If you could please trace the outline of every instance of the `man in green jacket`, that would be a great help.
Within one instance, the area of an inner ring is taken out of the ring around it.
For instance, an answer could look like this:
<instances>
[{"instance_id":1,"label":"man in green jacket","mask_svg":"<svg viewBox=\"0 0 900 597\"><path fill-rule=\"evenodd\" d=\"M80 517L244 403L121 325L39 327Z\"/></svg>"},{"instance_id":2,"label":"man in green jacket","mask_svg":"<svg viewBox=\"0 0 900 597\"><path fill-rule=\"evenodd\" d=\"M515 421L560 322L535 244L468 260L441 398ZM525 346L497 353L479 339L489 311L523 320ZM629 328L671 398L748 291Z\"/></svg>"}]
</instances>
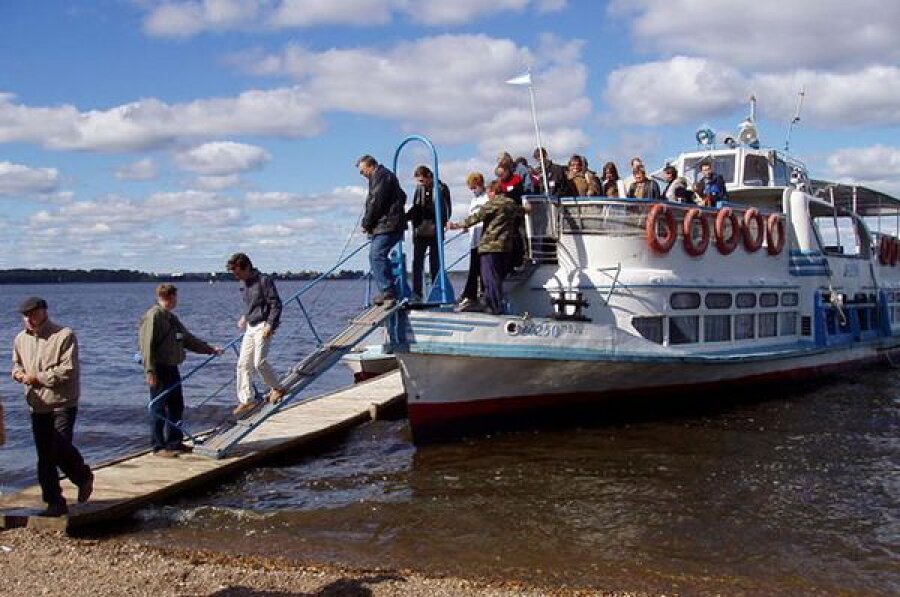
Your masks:
<instances>
[{"instance_id":1,"label":"man in green jacket","mask_svg":"<svg viewBox=\"0 0 900 597\"><path fill-rule=\"evenodd\" d=\"M191 448L182 443L183 435L180 426L183 417L184 405L180 373L178 367L186 358L186 350L202 354L222 354L222 349L208 344L190 333L173 313L178 303L177 287L170 284L160 284L157 289L157 303L148 310L143 317L139 332L139 343L145 369L146 380L151 392L152 440L154 455L172 458L183 452L191 452ZM164 396L156 398L165 392Z\"/></svg>"},{"instance_id":2,"label":"man in green jacket","mask_svg":"<svg viewBox=\"0 0 900 597\"><path fill-rule=\"evenodd\" d=\"M32 427L38 459L38 477L43 500L49 505L43 515L58 517L68 513L67 503L62 493L57 470L61 470L78 488L78 502L82 503L88 501L93 489L93 474L72 442L80 390L78 344L74 332L69 328L58 325L49 319L47 302L39 297L30 297L21 304L19 311L23 315L25 329L17 335L14 341L12 378L25 386L25 396L31 412Z\"/></svg>"}]
</instances>

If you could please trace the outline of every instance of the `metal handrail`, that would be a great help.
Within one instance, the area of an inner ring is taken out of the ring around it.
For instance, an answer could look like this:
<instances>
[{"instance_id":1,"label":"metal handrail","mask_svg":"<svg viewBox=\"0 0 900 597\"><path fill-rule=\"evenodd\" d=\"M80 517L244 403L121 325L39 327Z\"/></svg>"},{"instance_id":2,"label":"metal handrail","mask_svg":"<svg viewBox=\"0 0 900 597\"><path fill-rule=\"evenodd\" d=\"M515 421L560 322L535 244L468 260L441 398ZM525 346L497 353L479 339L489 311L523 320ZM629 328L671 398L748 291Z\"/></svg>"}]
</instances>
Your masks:
<instances>
[{"instance_id":1,"label":"metal handrail","mask_svg":"<svg viewBox=\"0 0 900 597\"><path fill-rule=\"evenodd\" d=\"M185 381L202 369L220 355L216 354L209 356L183 376L179 382L168 387L154 397L148 404L148 410L153 417L160 419L178 429L194 443L198 443L197 438L189 432L182 421L172 422L164 416L156 415L153 411L154 406L179 386L183 386ZM306 316L312 328L311 322L299 299L303 295L326 278L358 253L371 244L371 240L368 240L338 262L329 270L316 277L308 284L282 302L286 303L297 301ZM236 374L221 386L211 395L200 401L197 406L201 406L216 396L235 379ZM244 334L241 334L223 346L223 351L231 348L237 353L237 344L242 341ZM318 335L313 328L313 334L318 339Z\"/></svg>"}]
</instances>

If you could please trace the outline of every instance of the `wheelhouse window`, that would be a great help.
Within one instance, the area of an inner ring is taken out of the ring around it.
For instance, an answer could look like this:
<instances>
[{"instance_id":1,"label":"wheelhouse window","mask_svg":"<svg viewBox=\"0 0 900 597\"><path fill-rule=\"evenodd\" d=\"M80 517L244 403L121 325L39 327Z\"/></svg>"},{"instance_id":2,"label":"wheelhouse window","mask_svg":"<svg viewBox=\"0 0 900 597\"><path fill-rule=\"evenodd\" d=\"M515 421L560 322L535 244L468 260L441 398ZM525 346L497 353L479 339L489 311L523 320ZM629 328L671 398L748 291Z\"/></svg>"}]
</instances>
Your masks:
<instances>
[{"instance_id":1,"label":"wheelhouse window","mask_svg":"<svg viewBox=\"0 0 900 597\"><path fill-rule=\"evenodd\" d=\"M746 186L769 186L769 161L765 156L759 155L748 154L745 158L743 176L743 184Z\"/></svg>"},{"instance_id":2,"label":"wheelhouse window","mask_svg":"<svg viewBox=\"0 0 900 597\"><path fill-rule=\"evenodd\" d=\"M715 172L721 175L727 184L733 184L735 180L735 154L722 155L686 158L684 162L684 171L683 175L692 183L699 181L702 176L700 169L700 164L709 159L713 160Z\"/></svg>"},{"instance_id":3,"label":"wheelhouse window","mask_svg":"<svg viewBox=\"0 0 900 597\"><path fill-rule=\"evenodd\" d=\"M791 168L783 159L776 159L774 165L774 180L775 186L788 186L790 182Z\"/></svg>"}]
</instances>

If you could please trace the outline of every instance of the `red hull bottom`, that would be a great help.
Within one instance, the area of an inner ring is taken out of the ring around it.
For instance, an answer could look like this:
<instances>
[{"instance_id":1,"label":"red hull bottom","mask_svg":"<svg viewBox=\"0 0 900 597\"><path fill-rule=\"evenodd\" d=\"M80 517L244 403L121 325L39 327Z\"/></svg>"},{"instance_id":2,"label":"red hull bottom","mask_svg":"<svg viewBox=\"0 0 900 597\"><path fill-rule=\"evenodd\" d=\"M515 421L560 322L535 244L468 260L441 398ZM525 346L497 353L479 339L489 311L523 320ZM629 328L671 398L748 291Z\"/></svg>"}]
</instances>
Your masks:
<instances>
[{"instance_id":1,"label":"red hull bottom","mask_svg":"<svg viewBox=\"0 0 900 597\"><path fill-rule=\"evenodd\" d=\"M418 444L455 439L473 433L482 433L493 430L538 425L548 422L548 414L556 412L568 417L585 409L615 404L634 403L646 406L661 398L684 397L691 399L709 399L721 394L721 390L747 390L760 386L810 381L820 377L889 361L882 355L852 361L762 374L722 381L650 387L616 391L548 394L501 397L472 401L445 403L424 403L408 402L408 415L414 442ZM673 405L667 401L666 406L671 409Z\"/></svg>"}]
</instances>

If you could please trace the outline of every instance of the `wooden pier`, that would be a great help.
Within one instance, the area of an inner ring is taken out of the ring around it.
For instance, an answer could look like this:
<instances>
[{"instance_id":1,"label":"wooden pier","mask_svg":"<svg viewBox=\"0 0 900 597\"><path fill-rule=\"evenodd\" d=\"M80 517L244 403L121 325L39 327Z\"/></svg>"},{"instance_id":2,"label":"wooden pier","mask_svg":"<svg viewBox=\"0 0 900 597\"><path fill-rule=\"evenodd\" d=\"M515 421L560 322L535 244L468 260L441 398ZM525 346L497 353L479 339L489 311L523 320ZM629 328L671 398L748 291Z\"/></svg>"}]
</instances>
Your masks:
<instances>
[{"instance_id":1,"label":"wooden pier","mask_svg":"<svg viewBox=\"0 0 900 597\"><path fill-rule=\"evenodd\" d=\"M128 456L95 468L94 492L88 504L78 504L75 499L77 488L67 480L62 481L64 494L69 504L69 516L57 518L42 517L37 514L44 509L39 486L32 486L18 493L0 497L0 528L29 527L65 530L105 523L127 516L143 507L213 483L248 469L271 457L288 453L301 455L300 448L376 418L384 411L401 403L406 398L399 372L395 371L372 380L287 407L269 419L240 442L228 456L217 460L194 454L183 454L177 458L167 459L155 456L148 451Z\"/></svg>"}]
</instances>

